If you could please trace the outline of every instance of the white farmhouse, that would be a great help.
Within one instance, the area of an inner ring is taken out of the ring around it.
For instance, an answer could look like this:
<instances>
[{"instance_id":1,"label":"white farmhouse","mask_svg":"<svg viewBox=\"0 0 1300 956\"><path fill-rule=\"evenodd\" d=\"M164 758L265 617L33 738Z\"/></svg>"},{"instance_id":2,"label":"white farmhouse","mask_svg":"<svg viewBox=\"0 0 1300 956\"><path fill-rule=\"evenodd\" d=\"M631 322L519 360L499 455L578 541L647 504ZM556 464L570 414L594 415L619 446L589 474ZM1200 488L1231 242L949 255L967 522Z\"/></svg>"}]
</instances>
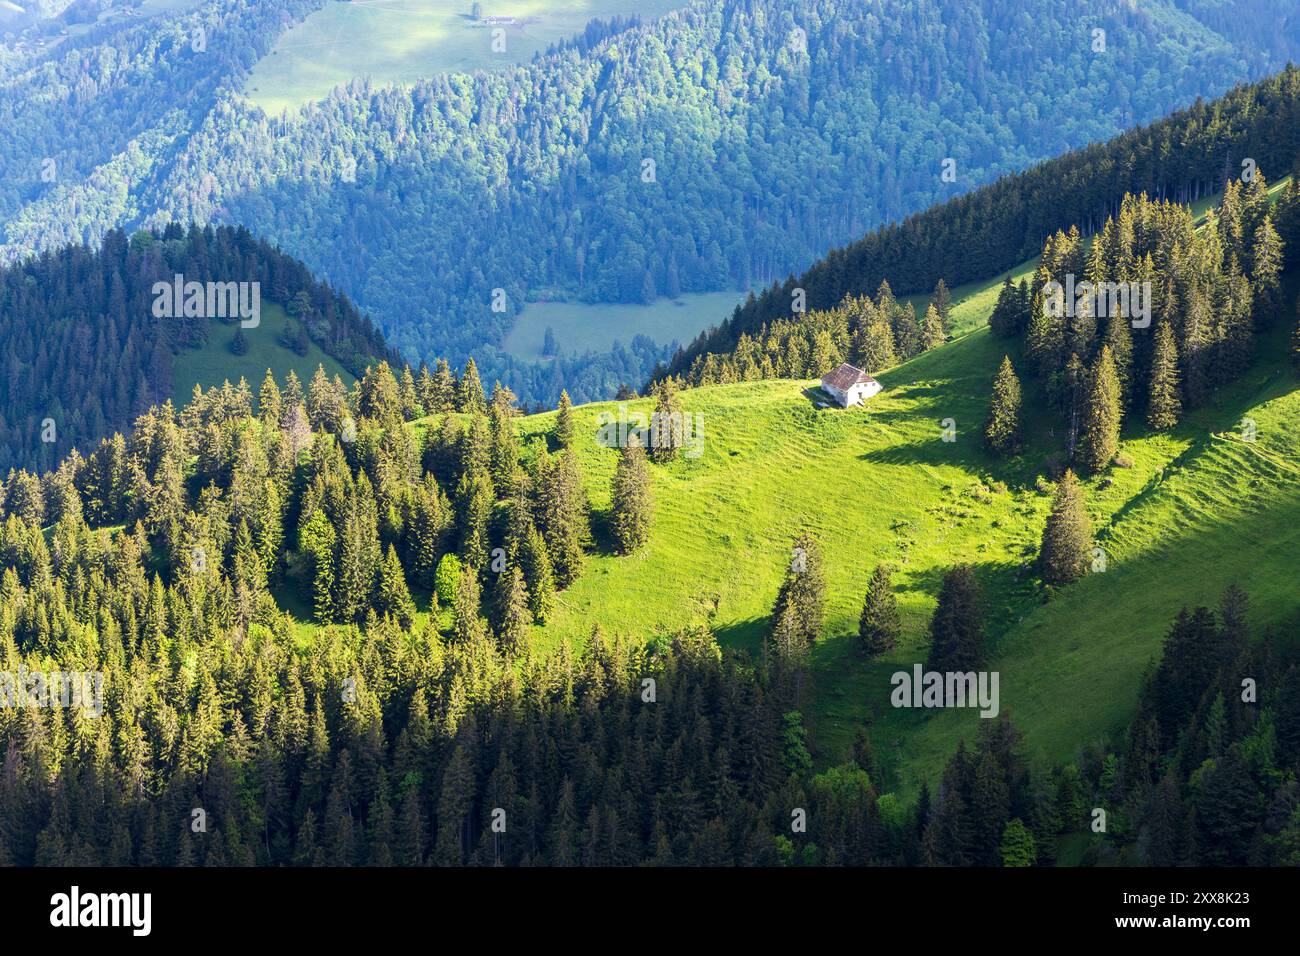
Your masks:
<instances>
[{"instance_id":1,"label":"white farmhouse","mask_svg":"<svg viewBox=\"0 0 1300 956\"><path fill-rule=\"evenodd\" d=\"M862 404L864 400L880 392L882 388L879 382L865 372L844 362L821 378L821 386L828 393L843 407Z\"/></svg>"}]
</instances>

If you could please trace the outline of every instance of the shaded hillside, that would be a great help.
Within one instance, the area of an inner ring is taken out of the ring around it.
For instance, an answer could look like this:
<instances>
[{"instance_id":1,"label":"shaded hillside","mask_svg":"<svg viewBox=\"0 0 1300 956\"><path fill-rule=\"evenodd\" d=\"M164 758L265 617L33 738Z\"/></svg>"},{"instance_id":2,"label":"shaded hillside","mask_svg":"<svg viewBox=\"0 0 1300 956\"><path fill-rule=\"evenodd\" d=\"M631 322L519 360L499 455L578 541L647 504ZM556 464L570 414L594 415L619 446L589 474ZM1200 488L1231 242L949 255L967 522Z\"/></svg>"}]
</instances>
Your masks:
<instances>
[{"instance_id":1,"label":"shaded hillside","mask_svg":"<svg viewBox=\"0 0 1300 956\"><path fill-rule=\"evenodd\" d=\"M237 334L268 363L255 370L258 381L268 365L282 374L302 359L330 357L354 373L387 353L382 337L346 298L315 279L304 265L240 229L188 230L172 227L161 233L109 233L97 251L74 245L0 270L0 357L6 369L0 388L0 467L53 468L74 447L85 449L113 431L123 431L149 406L173 396L175 368L185 381L214 385L239 374ZM286 306L296 315L286 322L282 313L269 314L267 324L245 329L237 318L157 317L154 282L172 283L178 273L188 282L258 283L265 307Z\"/></svg>"}]
</instances>

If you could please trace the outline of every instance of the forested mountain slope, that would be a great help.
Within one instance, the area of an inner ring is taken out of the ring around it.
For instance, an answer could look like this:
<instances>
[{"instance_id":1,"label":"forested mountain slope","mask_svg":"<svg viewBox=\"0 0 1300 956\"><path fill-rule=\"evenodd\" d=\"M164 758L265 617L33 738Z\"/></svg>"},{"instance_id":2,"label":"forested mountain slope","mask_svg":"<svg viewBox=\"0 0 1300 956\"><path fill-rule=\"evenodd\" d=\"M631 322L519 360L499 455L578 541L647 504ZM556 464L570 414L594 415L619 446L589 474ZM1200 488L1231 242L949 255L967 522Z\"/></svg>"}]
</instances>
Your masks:
<instances>
[{"instance_id":1,"label":"forested mountain slope","mask_svg":"<svg viewBox=\"0 0 1300 956\"><path fill-rule=\"evenodd\" d=\"M504 388L485 395L475 365L410 375L378 364L355 383L268 377L256 391L221 387L141 415L129 440L117 436L41 475L13 471L0 486L0 661L9 673L50 667L101 674L104 689L94 721L76 707L0 708L0 860L24 864L700 864L1281 863L1300 859L1300 822L1287 776L1300 764L1300 673L1295 660L1297 521L1293 338L1298 277L1284 272L1278 232L1295 233L1300 188L1268 190L1262 177L1230 188L1204 218L1179 206L1127 198L1089 247L1074 229L1047 238L1034 283L1065 268L1148 268L1163 297L1142 335L1180 342L1191 374L1201 347L1226 364L1173 423L1106 390L1125 315L1049 326L1031 302L1024 344L1015 290L993 309L994 324L882 368L883 392L862 409L824 408L809 380L782 378L657 391L655 397L518 417ZM963 665L1001 675L997 720L960 708L898 708L893 676L920 663L947 668L946 623L960 613L975 638ZM1062 418L1072 393L1039 346L1059 333L1086 371L1085 437L1098 428L1097 395L1110 399L1116 443L1100 462L1067 450ZM878 342L905 312L883 287L876 298L805 317L826 360ZM697 444L610 447L609 425L664 407L688 415ZM1027 371L1015 449L988 447L1002 355ZM1054 519L1069 493L1087 530L1070 559L1092 567L1065 581L1046 557ZM897 619L882 647L864 639L864 601L883 567ZM1131 382L1157 396L1160 377L1135 362ZM1093 806L1112 814L1105 835L1087 830ZM809 831L790 831L792 807L809 810ZM514 822L501 840L489 824L500 809ZM193 806L209 814L202 835L187 828ZM972 597L958 612L950 601L960 579ZM1190 318L1214 302L1213 323ZM759 367L738 349L737 369Z\"/></svg>"},{"instance_id":2,"label":"forested mountain slope","mask_svg":"<svg viewBox=\"0 0 1300 956\"><path fill-rule=\"evenodd\" d=\"M663 374L683 374L708 353L729 353L744 336L755 337L765 325L794 317L795 289L802 290L807 309L831 309L848 296L873 295L884 279L900 295L927 293L942 279L950 288L1010 270L1041 250L1044 238L1074 226L1089 235L1115 213L1125 193L1188 203L1219 192L1227 182L1260 167L1276 178L1290 170L1300 152L1300 70L1289 68L1261 82L1241 87L1210 103L1200 102L1150 125L1054 159L877 230L857 242L835 250L803 273L752 297L731 316L676 355ZM962 248L962 256L953 257L952 248Z\"/></svg>"},{"instance_id":3,"label":"forested mountain slope","mask_svg":"<svg viewBox=\"0 0 1300 956\"><path fill-rule=\"evenodd\" d=\"M194 113L120 122L124 134L71 164L79 178L56 192L11 196L4 237L10 255L73 235L94 237L113 224L170 219L243 223L301 258L369 310L408 360L477 354L489 380L499 376L522 397L552 400L563 383L581 398L605 394L617 377L598 362L520 367L498 352L513 317L529 295L561 295L588 301L636 302L681 292L750 287L779 278L865 230L1012 171L1267 71L1294 54L1294 30L1261 35L1260 22L1286 23L1294 3L1086 5L1067 0L1036 0L1013 9L984 0L956 4L813 0L701 0L586 50L574 49L501 73L440 76L407 88L375 89L360 81L283 120L266 118L222 82L196 133L187 132ZM235 8L214 22L215 3L193 15L210 17L212 50L247 51L223 32L251 21ZM38 137L27 132L13 154L30 167L46 152ZM181 49L159 60L192 70L193 55ZM626 358L617 373L658 357L644 351ZM21 84L5 99L40 101ZM286 4L264 14L293 16L299 8ZM28 131L42 124L13 116Z\"/></svg>"},{"instance_id":4,"label":"forested mountain slope","mask_svg":"<svg viewBox=\"0 0 1300 956\"><path fill-rule=\"evenodd\" d=\"M345 297L315 279L303 265L240 228L184 229L173 225L160 233L138 232L128 239L121 231L109 232L98 250L72 245L0 269L0 358L6 371L0 382L0 467L53 468L76 446L86 451L109 433L123 431L149 406L169 399L188 400L188 392L173 395L179 377L201 378L206 388L248 372L255 386L269 366L282 376L291 368L314 370L298 361L312 358L355 373L389 355L382 337ZM255 326L245 327L239 316L157 314L155 282L172 287L178 274L188 283L256 283L262 311ZM252 352L263 365L240 366L243 352Z\"/></svg>"}]
</instances>

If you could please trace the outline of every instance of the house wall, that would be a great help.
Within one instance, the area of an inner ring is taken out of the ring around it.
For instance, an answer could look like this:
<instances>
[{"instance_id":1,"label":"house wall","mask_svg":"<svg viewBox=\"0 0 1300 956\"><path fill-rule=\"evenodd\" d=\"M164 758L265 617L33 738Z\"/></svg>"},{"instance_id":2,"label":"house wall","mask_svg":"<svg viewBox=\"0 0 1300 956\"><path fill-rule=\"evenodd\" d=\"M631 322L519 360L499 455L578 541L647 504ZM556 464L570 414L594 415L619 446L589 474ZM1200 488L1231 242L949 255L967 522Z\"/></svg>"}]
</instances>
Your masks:
<instances>
[{"instance_id":1,"label":"house wall","mask_svg":"<svg viewBox=\"0 0 1300 956\"><path fill-rule=\"evenodd\" d=\"M821 387L834 398L842 406L847 404L847 398L844 392L824 382Z\"/></svg>"}]
</instances>

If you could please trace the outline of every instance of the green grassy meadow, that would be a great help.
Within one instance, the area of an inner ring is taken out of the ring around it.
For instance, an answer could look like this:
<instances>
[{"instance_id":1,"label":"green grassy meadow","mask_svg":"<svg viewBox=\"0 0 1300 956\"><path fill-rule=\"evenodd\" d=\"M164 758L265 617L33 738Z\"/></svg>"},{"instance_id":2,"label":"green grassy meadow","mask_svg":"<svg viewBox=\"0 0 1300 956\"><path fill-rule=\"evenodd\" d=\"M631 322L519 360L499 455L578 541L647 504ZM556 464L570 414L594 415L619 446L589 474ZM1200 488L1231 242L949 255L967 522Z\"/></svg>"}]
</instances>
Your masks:
<instances>
[{"instance_id":1,"label":"green grassy meadow","mask_svg":"<svg viewBox=\"0 0 1300 956\"><path fill-rule=\"evenodd\" d=\"M726 645L760 654L768 615L798 532L810 528L822 544L828 586L825 637L814 651L809 711L818 758L829 763L844 756L858 726L868 720L891 786L907 791L938 773L960 739L976 731L975 712L894 710L888 703L890 674L925 658L928 624L942 572L957 562L973 563L985 589L990 668L1001 671L1001 703L1025 732L1031 754L1047 761L1068 758L1080 745L1120 733L1131 716L1142 668L1156 656L1171 619L1185 603L1215 603L1222 589L1234 581L1249 589L1256 626L1296 623L1293 581L1300 553L1300 452L1287 427L1300 416L1297 381L1280 362L1260 361L1250 376L1168 435L1130 426L1121 449L1134 467L1113 469L1104 491L1096 477L1086 480L1098 544L1106 550L1107 570L1057 594L1046 595L1031 568L1052 492L1036 483L1058 441L1030 411L1027 451L1009 463L992 460L981 449L979 430L1002 345L984 329L878 376L886 388L864 408L816 410L805 391L815 383L775 380L685 391L685 411L704 415L704 454L654 469L656 512L650 545L636 557L613 556L600 530L617 453L596 443L600 412L619 413L616 402L578 408L580 454L597 522L598 549L579 581L560 596L553 621L534 635L541 645L583 641L593 626L639 638L707 621ZM892 561L905 636L885 660L870 663L857 651L857 619L867 578L878 561ZM552 413L523 419L524 439L545 440L555 421ZM939 422L949 417L957 423L956 442L942 441ZM1239 438L1242 417L1256 422L1255 443ZM628 409L650 411L644 399Z\"/></svg>"},{"instance_id":2,"label":"green grassy meadow","mask_svg":"<svg viewBox=\"0 0 1300 956\"><path fill-rule=\"evenodd\" d=\"M255 393L269 367L279 379L294 370L305 387L318 367L323 365L330 378L337 373L348 386L356 378L314 342L310 342L308 355L300 356L277 341L289 320L283 308L276 303L262 302L259 326L243 330L249 349L244 355L234 355L229 347L239 325L213 321L207 341L200 349L184 349L173 361L173 398L178 406L188 401L196 384L206 389L220 384L226 380L236 383L243 376Z\"/></svg>"},{"instance_id":3,"label":"green grassy meadow","mask_svg":"<svg viewBox=\"0 0 1300 956\"><path fill-rule=\"evenodd\" d=\"M471 0L362 0L358 2L331 0L285 34L268 55L255 66L243 89L252 101L273 115L325 96L331 89L356 77L371 77L376 83L407 83L441 73L500 69L531 61L534 54L581 33L590 19L638 14L647 21L683 5L680 0L483 0L482 16L514 17L518 23L505 25L506 52L492 52L491 28L470 19Z\"/></svg>"},{"instance_id":4,"label":"green grassy meadow","mask_svg":"<svg viewBox=\"0 0 1300 956\"><path fill-rule=\"evenodd\" d=\"M611 418L652 411L650 399L576 407L578 452L594 516L595 548L579 581L558 596L553 618L532 637L542 650L584 642L595 626L639 641L705 622L724 646L759 656L768 633L768 617L798 533L809 529L820 542L827 583L825 628L814 654L804 710L819 765L844 760L858 727L870 725L885 789L910 797L923 779L934 783L961 739L973 737L980 719L975 710L897 710L889 704L891 674L926 659L929 623L943 571L960 562L973 565L985 592L987 668L1000 673L1000 703L1023 731L1030 756L1043 764L1065 761L1090 742L1115 741L1132 718L1142 672L1157 656L1174 615L1185 605L1214 604L1233 582L1248 590L1255 633L1271 628L1285 642L1300 628L1295 582L1300 565L1300 472L1300 384L1288 361L1288 326L1260 336L1251 371L1168 433L1152 433L1139 419L1126 422L1120 454L1126 465L1083 480L1104 567L1071 587L1049 592L1033 567L1054 486L1043 477L1063 444L1032 380L1024 380L1024 452L1008 461L986 454L980 436L995 371L1004 353L1024 372L1017 343L996 340L985 325L1003 277L954 289L955 339L877 376L885 388L863 408L816 408L812 381L773 380L685 390L683 409L702 421L702 454L651 468L656 510L649 545L634 556L615 556L605 526L617 451L597 442L598 427ZM858 650L857 623L867 579L880 561L891 562L904 632L896 651L872 662ZM526 458L552 439L555 412L520 418ZM1291 274L1286 292L1290 303L1300 291L1300 275ZM955 423L955 441L942 439L942 422ZM1029 261L1011 272L1017 280L1037 264Z\"/></svg>"}]
</instances>

